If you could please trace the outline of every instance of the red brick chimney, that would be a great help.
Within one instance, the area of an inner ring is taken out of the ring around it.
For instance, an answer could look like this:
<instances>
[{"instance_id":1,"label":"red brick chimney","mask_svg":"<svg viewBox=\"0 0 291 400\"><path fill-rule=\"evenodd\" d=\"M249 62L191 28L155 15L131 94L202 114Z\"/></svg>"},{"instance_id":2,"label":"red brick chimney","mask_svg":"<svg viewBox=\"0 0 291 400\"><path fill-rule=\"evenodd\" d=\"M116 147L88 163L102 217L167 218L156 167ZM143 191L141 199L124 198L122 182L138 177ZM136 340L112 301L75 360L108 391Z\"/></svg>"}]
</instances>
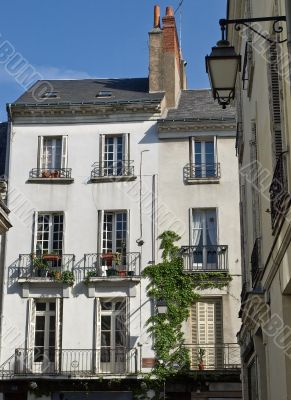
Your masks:
<instances>
[{"instance_id":1,"label":"red brick chimney","mask_svg":"<svg viewBox=\"0 0 291 400\"><path fill-rule=\"evenodd\" d=\"M181 90L185 87L184 66L184 61L181 57L181 53L173 8L169 6L166 9L166 14L162 19L162 28L160 25L160 10L159 6L155 6L154 15L154 27L149 34L150 38L149 87L149 92L158 92L165 91L166 95L166 103L168 108L176 107L178 102Z\"/></svg>"}]
</instances>

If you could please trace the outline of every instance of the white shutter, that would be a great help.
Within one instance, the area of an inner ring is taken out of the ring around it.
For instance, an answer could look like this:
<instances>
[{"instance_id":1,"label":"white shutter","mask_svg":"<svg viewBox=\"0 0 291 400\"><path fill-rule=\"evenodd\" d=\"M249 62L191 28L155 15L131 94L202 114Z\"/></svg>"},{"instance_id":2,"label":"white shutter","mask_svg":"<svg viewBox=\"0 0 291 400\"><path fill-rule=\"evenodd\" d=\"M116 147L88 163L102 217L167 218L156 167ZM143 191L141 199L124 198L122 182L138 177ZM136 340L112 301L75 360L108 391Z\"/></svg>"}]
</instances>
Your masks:
<instances>
[{"instance_id":1,"label":"white shutter","mask_svg":"<svg viewBox=\"0 0 291 400\"><path fill-rule=\"evenodd\" d=\"M43 136L39 136L38 139L38 155L37 164L37 168L44 168L44 161L43 144Z\"/></svg>"},{"instance_id":2,"label":"white shutter","mask_svg":"<svg viewBox=\"0 0 291 400\"><path fill-rule=\"evenodd\" d=\"M218 159L217 144L217 136L214 136L213 140L214 142L214 163L218 163Z\"/></svg>"},{"instance_id":3,"label":"white shutter","mask_svg":"<svg viewBox=\"0 0 291 400\"><path fill-rule=\"evenodd\" d=\"M95 366L96 372L100 372L101 349L101 307L100 300L99 298L95 298L95 302L94 306L95 310L94 314L95 318L94 335L94 348L96 352L95 361Z\"/></svg>"},{"instance_id":4,"label":"white shutter","mask_svg":"<svg viewBox=\"0 0 291 400\"><path fill-rule=\"evenodd\" d=\"M68 136L62 136L62 155L61 164L61 168L67 168L68 152Z\"/></svg>"},{"instance_id":5,"label":"white shutter","mask_svg":"<svg viewBox=\"0 0 291 400\"><path fill-rule=\"evenodd\" d=\"M26 364L25 367L27 371L32 371L33 369L34 353L34 345L35 329L36 309L35 302L33 298L29 298L31 299L28 299L27 322L26 344L26 349L27 353L26 356L23 361Z\"/></svg>"},{"instance_id":6,"label":"white shutter","mask_svg":"<svg viewBox=\"0 0 291 400\"><path fill-rule=\"evenodd\" d=\"M190 247L193 243L193 210L191 207L189 210L189 245Z\"/></svg>"},{"instance_id":7,"label":"white shutter","mask_svg":"<svg viewBox=\"0 0 291 400\"><path fill-rule=\"evenodd\" d=\"M98 213L98 225L97 242L97 251L98 253L102 253L103 247L103 243L102 245L103 239L103 233L104 215L104 210L99 210Z\"/></svg>"},{"instance_id":8,"label":"white shutter","mask_svg":"<svg viewBox=\"0 0 291 400\"><path fill-rule=\"evenodd\" d=\"M62 241L62 254L66 254L65 241L66 224L66 213L64 212L60 214L64 215L63 216L63 224ZM50 236L53 237L53 234Z\"/></svg>"},{"instance_id":9,"label":"white shutter","mask_svg":"<svg viewBox=\"0 0 291 400\"><path fill-rule=\"evenodd\" d=\"M62 332L62 299L58 298L56 298L56 315L55 322L56 320L55 333L55 368L57 372L59 370L60 362L62 355L62 348L61 344Z\"/></svg>"},{"instance_id":10,"label":"white shutter","mask_svg":"<svg viewBox=\"0 0 291 400\"><path fill-rule=\"evenodd\" d=\"M126 214L127 218L127 224L126 241L126 251L127 253L130 252L130 210L127 210Z\"/></svg>"},{"instance_id":11,"label":"white shutter","mask_svg":"<svg viewBox=\"0 0 291 400\"><path fill-rule=\"evenodd\" d=\"M99 155L100 171L101 169L103 170L104 155L105 149L105 136L104 134L100 134L99 139ZM103 172L102 170L102 174L103 176Z\"/></svg>"},{"instance_id":12,"label":"white shutter","mask_svg":"<svg viewBox=\"0 0 291 400\"><path fill-rule=\"evenodd\" d=\"M38 211L35 211L34 213L33 230L33 247L32 245L33 251L31 252L36 253L37 238L38 224Z\"/></svg>"},{"instance_id":13,"label":"white shutter","mask_svg":"<svg viewBox=\"0 0 291 400\"><path fill-rule=\"evenodd\" d=\"M127 161L130 161L130 137L129 133L125 133L127 134L123 134L123 159Z\"/></svg>"}]
</instances>

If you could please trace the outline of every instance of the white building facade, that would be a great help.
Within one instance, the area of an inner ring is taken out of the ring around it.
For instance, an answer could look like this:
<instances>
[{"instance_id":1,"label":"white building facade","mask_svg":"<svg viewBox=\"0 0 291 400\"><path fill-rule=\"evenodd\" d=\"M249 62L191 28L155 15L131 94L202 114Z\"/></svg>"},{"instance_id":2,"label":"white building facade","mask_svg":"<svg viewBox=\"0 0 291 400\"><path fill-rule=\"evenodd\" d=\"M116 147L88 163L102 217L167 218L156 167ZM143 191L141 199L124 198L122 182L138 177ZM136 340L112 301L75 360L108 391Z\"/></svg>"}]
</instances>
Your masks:
<instances>
[{"instance_id":1,"label":"white building facade","mask_svg":"<svg viewBox=\"0 0 291 400\"><path fill-rule=\"evenodd\" d=\"M150 372L155 360L153 341L147 332L146 321L156 309L147 297L146 287L148 283L142 276L142 270L148 265L157 263L160 259L158 236L165 230L173 230L179 234L186 273L219 272L232 275L232 281L224 290L204 290L198 303L192 306L190 319L185 325L186 343L195 355L198 347L205 347L205 365L210 377L208 383L198 380L184 398L198 398L201 390L209 393L209 398L221 396L227 391L240 398L239 366L239 353L236 340L241 282L238 171L234 152L236 127L233 111L223 112L212 102L209 90L191 91L185 88L184 63L181 59L172 9L168 8L161 29L156 8L154 29L150 34L150 77L137 79L103 79L39 82L8 108L10 130L9 169L9 188L16 190L23 205L22 212L11 212L13 228L7 235L3 279L3 296L1 336L1 386L4 399L33 398L58 399L108 398L131 399L138 381L142 381L142 374ZM209 383L217 372L221 378L221 383ZM169 398L175 398L173 387L168 386ZM192 364L193 371L199 366Z\"/></svg>"}]
</instances>

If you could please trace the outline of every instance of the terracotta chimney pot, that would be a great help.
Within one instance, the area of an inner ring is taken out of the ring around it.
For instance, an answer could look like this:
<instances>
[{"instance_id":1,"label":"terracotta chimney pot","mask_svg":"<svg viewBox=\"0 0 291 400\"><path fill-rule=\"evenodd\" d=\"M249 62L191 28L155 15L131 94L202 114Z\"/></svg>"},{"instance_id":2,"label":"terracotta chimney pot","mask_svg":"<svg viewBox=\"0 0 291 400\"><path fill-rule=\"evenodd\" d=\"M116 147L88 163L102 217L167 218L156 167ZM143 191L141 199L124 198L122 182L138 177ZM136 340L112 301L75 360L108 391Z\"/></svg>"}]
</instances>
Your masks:
<instances>
[{"instance_id":1,"label":"terracotta chimney pot","mask_svg":"<svg viewBox=\"0 0 291 400\"><path fill-rule=\"evenodd\" d=\"M171 6L167 6L166 9L166 16L174 16L174 14L173 7Z\"/></svg>"},{"instance_id":2,"label":"terracotta chimney pot","mask_svg":"<svg viewBox=\"0 0 291 400\"><path fill-rule=\"evenodd\" d=\"M160 28L160 6L156 5L154 7L154 28Z\"/></svg>"}]
</instances>

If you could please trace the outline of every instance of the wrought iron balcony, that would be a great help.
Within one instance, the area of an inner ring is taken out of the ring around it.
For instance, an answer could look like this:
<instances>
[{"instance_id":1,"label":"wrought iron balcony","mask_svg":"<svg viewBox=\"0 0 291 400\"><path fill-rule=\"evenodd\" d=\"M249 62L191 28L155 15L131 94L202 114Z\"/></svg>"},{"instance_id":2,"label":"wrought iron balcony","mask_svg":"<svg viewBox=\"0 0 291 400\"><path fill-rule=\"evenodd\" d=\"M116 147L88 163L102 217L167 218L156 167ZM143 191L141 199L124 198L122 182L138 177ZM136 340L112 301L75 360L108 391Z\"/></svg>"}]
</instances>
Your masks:
<instances>
[{"instance_id":1,"label":"wrought iron balcony","mask_svg":"<svg viewBox=\"0 0 291 400\"><path fill-rule=\"evenodd\" d=\"M39 255L35 254L23 254L19 255L18 272L18 277L27 279L30 278L50 278L53 280L61 280L62 274L66 271L72 271L74 264L75 256L71 254L70 255L64 254L57 254L54 253L50 254L43 254Z\"/></svg>"},{"instance_id":2,"label":"wrought iron balcony","mask_svg":"<svg viewBox=\"0 0 291 400\"><path fill-rule=\"evenodd\" d=\"M126 348L124 347L92 349L55 349L45 350L36 347L32 349L16 349L14 354L1 366L0 373L2 377L43 375L48 376L52 375L56 376L81 377L79 376L97 377L101 375L117 375L138 374L138 352L136 348Z\"/></svg>"},{"instance_id":3,"label":"wrought iron balcony","mask_svg":"<svg viewBox=\"0 0 291 400\"><path fill-rule=\"evenodd\" d=\"M116 178L121 177L135 178L134 174L134 170L133 161L127 160L120 161L109 161L97 162L93 164L93 169L91 172L91 180L102 178Z\"/></svg>"},{"instance_id":4,"label":"wrought iron balcony","mask_svg":"<svg viewBox=\"0 0 291 400\"><path fill-rule=\"evenodd\" d=\"M72 179L72 169L70 168L35 168L30 171L30 179Z\"/></svg>"},{"instance_id":5,"label":"wrought iron balcony","mask_svg":"<svg viewBox=\"0 0 291 400\"><path fill-rule=\"evenodd\" d=\"M261 239L257 238L255 241L251 256L251 266L252 284L253 289L259 281L262 270L261 265Z\"/></svg>"},{"instance_id":6,"label":"wrought iron balcony","mask_svg":"<svg viewBox=\"0 0 291 400\"><path fill-rule=\"evenodd\" d=\"M218 180L220 177L220 163L202 164L198 164L190 163L185 166L183 170L184 180L186 182L203 180Z\"/></svg>"},{"instance_id":7,"label":"wrought iron balcony","mask_svg":"<svg viewBox=\"0 0 291 400\"><path fill-rule=\"evenodd\" d=\"M270 199L271 217L272 227L275 228L276 224L280 217L285 215L291 203L291 197L288 191L288 186L286 174L285 169L285 161L284 154L283 154L278 158L273 177L270 187Z\"/></svg>"},{"instance_id":8,"label":"wrought iron balcony","mask_svg":"<svg viewBox=\"0 0 291 400\"><path fill-rule=\"evenodd\" d=\"M239 370L241 366L240 348L238 344L234 343L210 344L201 343L199 344L193 344L185 345L189 351L190 361L190 370L232 370L230 369Z\"/></svg>"},{"instance_id":9,"label":"wrought iron balcony","mask_svg":"<svg viewBox=\"0 0 291 400\"><path fill-rule=\"evenodd\" d=\"M117 253L101 253L85 254L84 261L85 259L85 276L89 278L100 277L116 278L125 277L133 277L140 276L140 253L138 252L123 253L125 254Z\"/></svg>"},{"instance_id":10,"label":"wrought iron balcony","mask_svg":"<svg viewBox=\"0 0 291 400\"><path fill-rule=\"evenodd\" d=\"M205 271L212 272L228 271L228 245L206 245L204 246L182 246L180 253L183 258L184 266L184 270L187 272L201 272Z\"/></svg>"}]
</instances>

